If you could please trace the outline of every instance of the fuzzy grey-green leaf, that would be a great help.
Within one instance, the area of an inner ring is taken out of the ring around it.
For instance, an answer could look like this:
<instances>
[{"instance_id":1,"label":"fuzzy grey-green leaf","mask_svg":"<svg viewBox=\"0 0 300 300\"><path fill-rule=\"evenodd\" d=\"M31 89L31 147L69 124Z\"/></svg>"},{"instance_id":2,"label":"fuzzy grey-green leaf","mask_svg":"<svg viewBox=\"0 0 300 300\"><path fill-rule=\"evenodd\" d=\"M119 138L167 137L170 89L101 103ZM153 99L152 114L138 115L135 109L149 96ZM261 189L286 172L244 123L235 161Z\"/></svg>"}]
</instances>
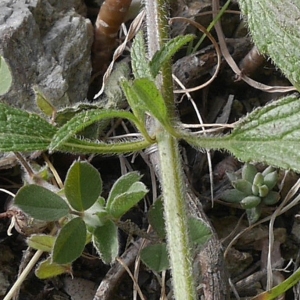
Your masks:
<instances>
[{"instance_id":1,"label":"fuzzy grey-green leaf","mask_svg":"<svg viewBox=\"0 0 300 300\"><path fill-rule=\"evenodd\" d=\"M258 48L261 52L270 56L275 63L295 86L299 91L300 87L300 62L299 57L300 37L300 33L299 29L300 25L300 1L298 0L290 1L292 0L262 0L258 1L250 0L239 0L240 7L242 12L246 17L253 39Z\"/></svg>"},{"instance_id":2,"label":"fuzzy grey-green leaf","mask_svg":"<svg viewBox=\"0 0 300 300\"><path fill-rule=\"evenodd\" d=\"M65 201L59 196L53 192L41 186L32 184L24 186L18 191L14 200L16 206L20 208L26 213L32 217L39 220L51 221L55 221L65 216L69 213L69 207Z\"/></svg>"}]
</instances>

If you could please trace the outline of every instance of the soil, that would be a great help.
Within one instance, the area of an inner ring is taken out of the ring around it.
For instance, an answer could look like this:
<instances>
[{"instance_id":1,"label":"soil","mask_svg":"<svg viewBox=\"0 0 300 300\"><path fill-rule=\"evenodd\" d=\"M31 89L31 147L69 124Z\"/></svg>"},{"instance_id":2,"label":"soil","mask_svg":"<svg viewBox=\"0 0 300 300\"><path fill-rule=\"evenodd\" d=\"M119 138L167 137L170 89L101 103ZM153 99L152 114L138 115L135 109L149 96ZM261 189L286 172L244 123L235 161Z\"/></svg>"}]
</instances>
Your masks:
<instances>
[{"instance_id":1,"label":"soil","mask_svg":"<svg viewBox=\"0 0 300 300\"><path fill-rule=\"evenodd\" d=\"M233 246L227 248L237 234L250 226L242 207L221 201L222 193L227 189L232 188L226 173L240 172L243 164L227 153L218 151L210 152L212 160L214 195L214 206L211 201L209 169L206 155L182 143L181 148L185 173L194 193L198 196L208 217L213 225L226 253L226 263L230 279L236 290L231 289L231 299L238 299L236 293L243 299L250 299L264 290L266 281L266 256L268 252L268 221L249 229L235 241ZM28 276L16 298L21 300L56 299L89 300L93 298L99 285L105 290L101 299L139 299L134 297L136 290L132 281L127 272L116 262L113 266L104 265L90 244L84 251L84 255L73 263L72 276L65 275L45 280L39 280L32 271ZM280 94L267 93L249 86L238 78L223 58L220 71L216 79L208 86L191 94L205 123L233 123L254 109L280 97ZM130 233L119 230L120 246L119 256L129 267L132 272L137 271L137 282L145 299L172 299L172 289L169 272L157 275L142 264L138 267L134 266L142 240L137 232ZM275 234L274 255L279 271L273 271L278 284L295 271L299 260L299 204L287 212L276 218L274 229ZM0 296L2 300L17 278L21 269L25 267L34 252L26 247L26 237L13 229L11 237L6 234L11 219L0 218ZM88 159L100 171L104 184L104 198L112 185L125 169L139 171L143 176L142 181L151 189L152 172L142 156L130 155L121 157L81 156L80 159ZM186 48L174 57L174 69L177 76L185 82L186 87L197 86L207 81L212 75L216 66L216 57L214 49L206 39L199 49L198 57L202 62L201 66L194 66L191 58L187 57ZM230 52L238 64L246 57L253 45L239 14L225 14L221 21L229 47ZM252 59L243 63L243 71L254 79L268 85L289 85L289 83L268 59L264 58L256 66ZM191 15L206 28L212 18L208 12L202 20L198 15L212 10L210 1L190 1L189 6L185 8L180 0L172 12L173 16L180 14ZM159 189L159 182L138 206L131 210L123 219L129 219L145 231L148 227L147 213L152 204L152 198ZM0 169L0 187L15 193L22 184L24 170L17 165L10 168ZM69 167L78 156L58 153L51 155L46 154L63 181ZM176 96L178 112L183 123L199 124L191 102L185 97ZM282 201L299 176L291 172L285 177L284 171L278 170L280 179L274 190L280 191ZM171 28L174 36L191 32L201 36L193 27L178 23ZM268 207L264 207L260 219L271 216L279 204ZM6 212L8 197L5 193L0 193L0 212ZM299 286L285 294L285 299L299 299ZM37 163L44 166L44 160L42 155L34 160L28 158L28 164ZM234 3L229 8L238 12L238 5ZM125 130L120 124L116 129L120 134ZM258 164L258 170L264 170L266 166ZM199 300L204 298L199 288ZM126 52L123 59L128 59Z\"/></svg>"}]
</instances>

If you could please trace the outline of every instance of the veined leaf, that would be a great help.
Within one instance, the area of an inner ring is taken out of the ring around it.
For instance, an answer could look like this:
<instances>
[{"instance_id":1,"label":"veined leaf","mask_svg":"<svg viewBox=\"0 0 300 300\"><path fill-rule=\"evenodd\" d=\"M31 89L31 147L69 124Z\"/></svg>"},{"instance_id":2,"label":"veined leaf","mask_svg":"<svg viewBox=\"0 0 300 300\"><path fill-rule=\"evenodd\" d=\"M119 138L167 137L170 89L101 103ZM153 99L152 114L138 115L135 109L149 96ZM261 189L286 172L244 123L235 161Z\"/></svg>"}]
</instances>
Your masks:
<instances>
[{"instance_id":1,"label":"veined leaf","mask_svg":"<svg viewBox=\"0 0 300 300\"><path fill-rule=\"evenodd\" d=\"M159 71L164 63L169 60L170 60L172 56L186 44L191 41L195 38L195 36L191 34L190 34L182 36L178 36L174 38L169 41L157 52L155 54L152 59L150 63L151 73L154 78L158 75Z\"/></svg>"},{"instance_id":2,"label":"veined leaf","mask_svg":"<svg viewBox=\"0 0 300 300\"><path fill-rule=\"evenodd\" d=\"M104 263L109 264L110 264L114 261L118 254L119 248L118 235L118 231L117 227L112 221L108 220L104 223L104 225L96 228L93 233L93 244Z\"/></svg>"},{"instance_id":3,"label":"veined leaf","mask_svg":"<svg viewBox=\"0 0 300 300\"><path fill-rule=\"evenodd\" d=\"M83 162L77 161L72 164L68 171L65 182L65 194L70 204L75 210L80 211L84 211L88 209L96 202L102 191L102 181L99 172L92 165L87 162Z\"/></svg>"},{"instance_id":4,"label":"veined leaf","mask_svg":"<svg viewBox=\"0 0 300 300\"><path fill-rule=\"evenodd\" d=\"M50 221L55 221L65 216L69 213L69 207L65 201L59 196L53 192L41 186L32 184L23 186L18 192L14 200L15 205L17 206L27 214L34 218L39 220Z\"/></svg>"},{"instance_id":5,"label":"veined leaf","mask_svg":"<svg viewBox=\"0 0 300 300\"><path fill-rule=\"evenodd\" d=\"M81 131L88 126L98 121L106 119L119 118L123 118L128 119L134 122L134 123L138 123L137 119L129 112L118 110L112 110L95 109L91 110L83 111L77 114L70 120L61 127L54 136L49 147L49 150L52 151L61 146L66 141L77 133Z\"/></svg>"},{"instance_id":6,"label":"veined leaf","mask_svg":"<svg viewBox=\"0 0 300 300\"><path fill-rule=\"evenodd\" d=\"M296 171L300 171L300 125L299 121L300 111L300 100L296 95L291 95L254 111L239 122L231 134L226 139L226 143L224 147L235 155L239 159L243 161L250 161L263 162L269 165L276 166L285 169L291 169Z\"/></svg>"},{"instance_id":7,"label":"veined leaf","mask_svg":"<svg viewBox=\"0 0 300 300\"><path fill-rule=\"evenodd\" d=\"M280 0L272 0L272 3L268 0L252 1L254 0L238 0L243 14L247 16L247 19L253 40L261 52L270 56L274 62L294 85L300 91L300 62L299 57L300 35L299 29L300 23L300 1Z\"/></svg>"},{"instance_id":8,"label":"veined leaf","mask_svg":"<svg viewBox=\"0 0 300 300\"><path fill-rule=\"evenodd\" d=\"M20 109L13 108L7 105L0 103L0 152L19 151L29 151L46 150L57 129L46 121L36 114L27 112Z\"/></svg>"},{"instance_id":9,"label":"veined leaf","mask_svg":"<svg viewBox=\"0 0 300 300\"><path fill-rule=\"evenodd\" d=\"M0 57L0 96L6 94L9 90L12 84L12 77L11 72L8 65L5 60L1 55Z\"/></svg>"},{"instance_id":10,"label":"veined leaf","mask_svg":"<svg viewBox=\"0 0 300 300\"><path fill-rule=\"evenodd\" d=\"M82 255L85 245L86 241L86 226L84 222L81 218L77 217L68 222L61 230L58 235L55 242L52 257L52 261L59 264L67 264L72 262Z\"/></svg>"},{"instance_id":11,"label":"veined leaf","mask_svg":"<svg viewBox=\"0 0 300 300\"><path fill-rule=\"evenodd\" d=\"M143 35L143 31L139 31L135 37L132 44L131 51L131 62L134 78L138 79L139 78L152 78L152 75L150 70L149 61L147 58L147 53L146 49Z\"/></svg>"},{"instance_id":12,"label":"veined leaf","mask_svg":"<svg viewBox=\"0 0 300 300\"><path fill-rule=\"evenodd\" d=\"M269 104L262 108L257 109L236 124L234 129L231 134L223 137L201 137L183 136L186 141L198 148L225 149L229 151L241 161L250 162L260 162L285 169L289 169L300 172L300 125L299 121L300 111L300 101L297 95L290 95Z\"/></svg>"}]
</instances>

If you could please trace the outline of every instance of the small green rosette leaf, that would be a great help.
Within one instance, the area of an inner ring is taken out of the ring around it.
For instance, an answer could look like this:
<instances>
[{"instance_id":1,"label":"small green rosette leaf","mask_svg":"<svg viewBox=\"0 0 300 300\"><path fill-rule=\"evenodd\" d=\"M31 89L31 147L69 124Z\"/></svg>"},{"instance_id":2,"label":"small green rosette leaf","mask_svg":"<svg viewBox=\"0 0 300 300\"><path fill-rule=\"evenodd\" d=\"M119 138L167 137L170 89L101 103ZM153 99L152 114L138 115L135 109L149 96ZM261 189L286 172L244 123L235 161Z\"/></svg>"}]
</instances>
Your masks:
<instances>
[{"instance_id":1,"label":"small green rosette leaf","mask_svg":"<svg viewBox=\"0 0 300 300\"><path fill-rule=\"evenodd\" d=\"M252 193L252 184L248 181L243 179L239 179L237 180L232 182L232 186L237 190L245 194L246 195L251 195Z\"/></svg>"},{"instance_id":2,"label":"small green rosette leaf","mask_svg":"<svg viewBox=\"0 0 300 300\"><path fill-rule=\"evenodd\" d=\"M102 191L102 180L100 174L97 169L87 162L79 161L74 162L68 171L65 182L65 194L72 208L78 211L84 211L88 209L96 202Z\"/></svg>"},{"instance_id":3,"label":"small green rosette leaf","mask_svg":"<svg viewBox=\"0 0 300 300\"><path fill-rule=\"evenodd\" d=\"M221 199L227 202L232 203L239 203L242 199L246 197L246 195L242 192L239 191L235 189L228 189L230 190L225 190L221 196Z\"/></svg>"},{"instance_id":4,"label":"small green rosette leaf","mask_svg":"<svg viewBox=\"0 0 300 300\"><path fill-rule=\"evenodd\" d=\"M53 192L41 186L36 185L32 184L32 185L23 186L17 193L14 201L15 205L19 207L23 211L27 214L35 219L47 221L56 221L65 216L69 213L69 207L65 201L59 196Z\"/></svg>"},{"instance_id":5,"label":"small green rosette leaf","mask_svg":"<svg viewBox=\"0 0 300 300\"><path fill-rule=\"evenodd\" d=\"M243 165L242 172L242 179L246 180L251 183L253 183L254 178L257 173L257 170L255 166L251 164L247 163Z\"/></svg>"},{"instance_id":6,"label":"small green rosette leaf","mask_svg":"<svg viewBox=\"0 0 300 300\"><path fill-rule=\"evenodd\" d=\"M240 205L241 203L242 208L246 209L250 209L255 207L259 205L261 201L261 198L257 196L249 196L245 197L245 198L241 200Z\"/></svg>"},{"instance_id":7,"label":"small green rosette leaf","mask_svg":"<svg viewBox=\"0 0 300 300\"><path fill-rule=\"evenodd\" d=\"M257 207L254 207L250 209L246 209L246 213L248 221L250 225L254 224L260 217L261 213L261 207L259 206L255 206Z\"/></svg>"},{"instance_id":8,"label":"small green rosette leaf","mask_svg":"<svg viewBox=\"0 0 300 300\"><path fill-rule=\"evenodd\" d=\"M278 175L277 171L274 171L269 173L264 176L264 181L265 185L270 189L268 190L272 190L276 185L278 181Z\"/></svg>"},{"instance_id":9,"label":"small green rosette leaf","mask_svg":"<svg viewBox=\"0 0 300 300\"><path fill-rule=\"evenodd\" d=\"M144 264L156 272L161 272L168 269L169 267L169 262L166 244L162 243L163 244L150 245L141 250L140 256Z\"/></svg>"},{"instance_id":10,"label":"small green rosette leaf","mask_svg":"<svg viewBox=\"0 0 300 300\"><path fill-rule=\"evenodd\" d=\"M279 193L274 191L270 191L267 196L263 198L263 203L267 205L272 205L276 204L279 200L280 199L280 195Z\"/></svg>"},{"instance_id":11,"label":"small green rosette leaf","mask_svg":"<svg viewBox=\"0 0 300 300\"><path fill-rule=\"evenodd\" d=\"M94 247L95 247L99 255L105 264L110 264L114 262L114 261L118 255L119 248L118 235L118 229L116 225L110 220L107 220L103 225L103 226L98 227L94 230L92 239Z\"/></svg>"},{"instance_id":12,"label":"small green rosette leaf","mask_svg":"<svg viewBox=\"0 0 300 300\"><path fill-rule=\"evenodd\" d=\"M52 255L52 262L59 264L68 264L80 257L83 251L85 246L87 233L86 232L86 226L84 222L81 218L77 217L68 222L60 231L55 241L54 247Z\"/></svg>"}]
</instances>

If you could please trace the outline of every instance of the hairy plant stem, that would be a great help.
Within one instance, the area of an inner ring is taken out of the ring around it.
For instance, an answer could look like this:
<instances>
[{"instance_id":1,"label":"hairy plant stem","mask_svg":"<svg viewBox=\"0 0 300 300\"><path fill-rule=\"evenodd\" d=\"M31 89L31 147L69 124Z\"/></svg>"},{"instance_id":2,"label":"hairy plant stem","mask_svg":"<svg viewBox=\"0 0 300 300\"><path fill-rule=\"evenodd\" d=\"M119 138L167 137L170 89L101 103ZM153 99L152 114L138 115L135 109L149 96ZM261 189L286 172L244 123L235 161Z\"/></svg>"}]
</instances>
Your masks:
<instances>
[{"instance_id":1,"label":"hairy plant stem","mask_svg":"<svg viewBox=\"0 0 300 300\"><path fill-rule=\"evenodd\" d=\"M166 227L168 246L175 299L184 299L189 300L196 299L196 293L192 269L192 258L189 241L189 237L187 225L187 213L185 199L184 183L182 171L181 161L177 139L173 138L157 121L151 120L150 130L156 132L159 156L159 161L160 177L164 202L164 214ZM168 38L168 12L168 1L162 0L145 0L145 4L147 23L148 50L149 58L153 56L155 52L161 48L163 44ZM175 109L172 87L171 66L170 62L163 65L161 71L161 76L158 75L157 84L161 91L166 103L170 117L175 119Z\"/></svg>"}]
</instances>

